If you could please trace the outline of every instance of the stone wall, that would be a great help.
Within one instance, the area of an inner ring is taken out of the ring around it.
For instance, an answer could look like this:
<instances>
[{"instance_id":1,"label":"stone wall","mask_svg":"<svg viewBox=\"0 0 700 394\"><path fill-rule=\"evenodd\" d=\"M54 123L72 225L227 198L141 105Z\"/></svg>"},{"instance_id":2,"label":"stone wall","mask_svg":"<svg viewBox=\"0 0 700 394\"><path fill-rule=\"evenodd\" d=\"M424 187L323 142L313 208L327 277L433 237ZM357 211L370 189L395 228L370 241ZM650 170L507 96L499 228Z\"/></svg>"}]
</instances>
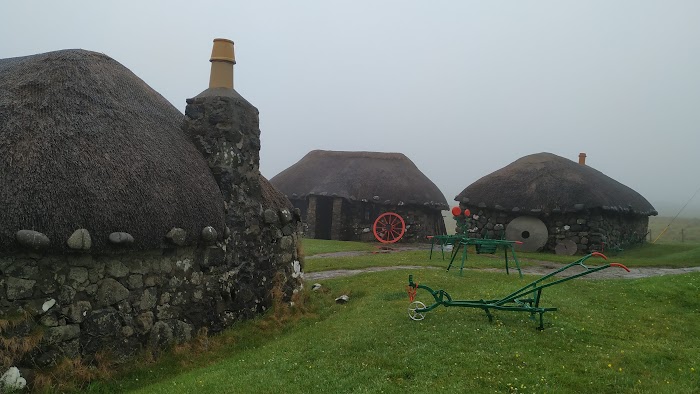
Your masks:
<instances>
[{"instance_id":1,"label":"stone wall","mask_svg":"<svg viewBox=\"0 0 700 394\"><path fill-rule=\"evenodd\" d=\"M219 331L237 321L263 311L270 305L269 290L279 271L283 273L281 286L291 291L299 285L291 280L300 275L300 264L296 249L297 234L282 236L279 222L267 227L280 236L264 239L272 248L264 255L256 255L259 282L252 286L240 282L238 268L227 261L225 252L219 246L177 247L154 251L104 255L81 254L63 255L24 253L0 258L0 319L13 323L0 334L4 339L40 335L39 346L10 363L23 368L45 367L64 357L81 357L88 361L101 351L109 351L116 359L123 359L148 346L158 347L188 340L202 326L213 332ZM0 349L9 354L9 349Z\"/></svg>"},{"instance_id":2,"label":"stone wall","mask_svg":"<svg viewBox=\"0 0 700 394\"><path fill-rule=\"evenodd\" d=\"M331 235L332 239L348 241L376 241L372 231L373 223L380 214L387 212L394 212L402 216L406 225L406 231L400 242L427 242L427 236L432 235L445 234L446 230L442 211L415 205L385 205L362 201L351 201L338 197L316 196L312 195L304 199L292 199L293 206L300 207L300 216L305 219L302 226L306 229L302 232L306 238L316 238L317 202L319 198L333 198L332 219L332 226Z\"/></svg>"},{"instance_id":3,"label":"stone wall","mask_svg":"<svg viewBox=\"0 0 700 394\"><path fill-rule=\"evenodd\" d=\"M316 218L317 210L317 202L316 198L312 196L308 200L308 204L307 215L303 217L306 219L304 221L306 229L305 232L305 236L309 238L316 238L316 226L317 216Z\"/></svg>"},{"instance_id":4,"label":"stone wall","mask_svg":"<svg viewBox=\"0 0 700 394\"><path fill-rule=\"evenodd\" d=\"M260 133L257 110L231 89L215 89L188 101L184 129L206 160L223 196L226 228L218 231L208 226L196 237L186 237L181 228L163 235L163 249L148 251L131 250L132 241L125 245L122 252L100 254L83 251L62 255L22 252L0 257L0 366L28 368L49 366L62 357L81 357L89 361L97 352L108 351L119 360L147 346L158 347L187 340L199 329L205 327L210 332L220 331L237 321L255 316L270 306L272 289L278 285L286 301L301 288L303 263L299 251L301 214L259 174ZM11 352L7 341L24 341L36 340L37 346L24 354Z\"/></svg>"},{"instance_id":5,"label":"stone wall","mask_svg":"<svg viewBox=\"0 0 700 394\"><path fill-rule=\"evenodd\" d=\"M262 181L272 188L262 177L259 171L260 132L258 110L233 89L213 88L205 91L196 97L187 101L184 130L205 158L223 195L225 212L225 222L230 231L218 245L224 254L224 261L235 270L229 280L237 285L230 297L238 303L241 299L247 302L269 292L272 287L270 272L283 265L300 264L299 258L296 254L296 247L299 242L300 216L287 199L277 191L268 191L268 196L263 195ZM281 270L290 285L284 289L287 296L303 284L298 276L291 277L290 271ZM247 306L250 315L260 311L258 307ZM275 248L281 243L284 250L280 251ZM288 250L295 249L293 253Z\"/></svg>"},{"instance_id":6,"label":"stone wall","mask_svg":"<svg viewBox=\"0 0 700 394\"><path fill-rule=\"evenodd\" d=\"M648 229L648 217L628 214L612 214L598 210L588 210L576 213L554 214L556 213L545 214L531 213L527 216L534 216L541 220L547 227L549 234L544 250L553 251L557 243L566 240L571 240L576 243L579 254L584 254L610 247L624 247L630 244L644 242ZM522 215L517 213L492 210L466 205L462 203L459 207L470 209L471 215L467 231L477 238L499 238L502 233L499 224L505 226L513 219Z\"/></svg>"}]
</instances>

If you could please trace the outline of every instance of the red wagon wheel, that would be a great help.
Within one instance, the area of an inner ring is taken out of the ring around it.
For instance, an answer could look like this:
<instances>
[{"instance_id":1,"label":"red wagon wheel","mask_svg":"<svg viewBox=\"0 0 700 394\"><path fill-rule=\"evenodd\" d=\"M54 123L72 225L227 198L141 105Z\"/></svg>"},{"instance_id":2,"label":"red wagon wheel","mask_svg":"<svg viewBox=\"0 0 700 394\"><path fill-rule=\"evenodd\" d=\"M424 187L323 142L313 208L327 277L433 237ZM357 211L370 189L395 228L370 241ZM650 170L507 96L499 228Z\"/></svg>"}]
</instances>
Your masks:
<instances>
[{"instance_id":1,"label":"red wagon wheel","mask_svg":"<svg viewBox=\"0 0 700 394\"><path fill-rule=\"evenodd\" d=\"M382 243L394 243L400 240L404 234L406 228L404 220L400 215L392 212L386 212L378 217L375 221L373 227L373 231L376 239Z\"/></svg>"}]
</instances>

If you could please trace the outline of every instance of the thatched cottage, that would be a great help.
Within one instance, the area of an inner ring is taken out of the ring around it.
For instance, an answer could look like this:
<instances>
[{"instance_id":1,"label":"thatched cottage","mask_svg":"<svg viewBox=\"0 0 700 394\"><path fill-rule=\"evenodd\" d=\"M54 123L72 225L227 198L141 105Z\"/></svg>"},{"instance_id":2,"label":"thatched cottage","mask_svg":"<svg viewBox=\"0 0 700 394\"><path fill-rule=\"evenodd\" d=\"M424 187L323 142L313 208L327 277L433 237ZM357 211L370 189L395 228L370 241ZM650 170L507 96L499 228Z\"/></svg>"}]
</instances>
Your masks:
<instances>
[{"instance_id":1,"label":"thatched cottage","mask_svg":"<svg viewBox=\"0 0 700 394\"><path fill-rule=\"evenodd\" d=\"M584 163L586 155L581 153L579 163L550 153L540 153L523 157L471 184L455 197L462 208L470 208L472 215L468 230L476 237L498 238L504 234L507 239L523 241L522 250L556 250L563 253L581 253L643 241L648 229L648 217L657 213L649 202L637 192Z\"/></svg>"},{"instance_id":2,"label":"thatched cottage","mask_svg":"<svg viewBox=\"0 0 700 394\"><path fill-rule=\"evenodd\" d=\"M315 150L305 155L301 160L272 178L271 183L289 198L293 205L300 210L306 226L306 236L310 238L342 240L356 240L369 241L375 239L371 229L378 216L386 212L396 212L405 220L406 233L401 241L425 241L426 235L445 234L445 226L441 211L448 208L447 201L436 185L421 172L409 158L399 153L330 151Z\"/></svg>"},{"instance_id":3,"label":"thatched cottage","mask_svg":"<svg viewBox=\"0 0 700 394\"><path fill-rule=\"evenodd\" d=\"M289 298L301 285L301 264L297 249L300 217L289 201L260 175L258 110L233 90L233 42L217 38L212 56L211 87L188 101L186 117L124 66L102 54L81 50L67 50L0 60L0 305L0 345L0 374L11 365L29 368L47 366L64 357L91 359L99 351L107 350L122 358L147 345L157 346L185 340L202 327L214 332L265 310L271 303L271 288L278 285ZM39 345L24 353L15 350L40 338Z\"/></svg>"}]
</instances>

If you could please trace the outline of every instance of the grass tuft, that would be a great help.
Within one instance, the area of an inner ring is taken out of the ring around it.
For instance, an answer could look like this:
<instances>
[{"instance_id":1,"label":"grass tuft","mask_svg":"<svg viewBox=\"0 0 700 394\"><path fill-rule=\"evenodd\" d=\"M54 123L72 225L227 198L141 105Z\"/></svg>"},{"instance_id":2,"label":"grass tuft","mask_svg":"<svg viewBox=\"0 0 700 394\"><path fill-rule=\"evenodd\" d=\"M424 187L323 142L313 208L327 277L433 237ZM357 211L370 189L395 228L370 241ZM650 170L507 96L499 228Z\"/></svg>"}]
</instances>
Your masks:
<instances>
[{"instance_id":1,"label":"grass tuft","mask_svg":"<svg viewBox=\"0 0 700 394\"><path fill-rule=\"evenodd\" d=\"M22 312L11 316L7 316L0 320L0 372L3 372L12 366L18 363L39 345L43 337L43 329L34 324L34 320L30 314L26 312ZM15 335L14 331L25 325L31 327L28 335Z\"/></svg>"},{"instance_id":2,"label":"grass tuft","mask_svg":"<svg viewBox=\"0 0 700 394\"><path fill-rule=\"evenodd\" d=\"M96 380L109 381L114 374L116 364L113 356L109 351L98 352L95 356L94 363L86 363L81 357L73 358L63 358L56 365L51 368L37 371L32 382L32 390L36 392L71 392L80 391L90 382Z\"/></svg>"}]
</instances>

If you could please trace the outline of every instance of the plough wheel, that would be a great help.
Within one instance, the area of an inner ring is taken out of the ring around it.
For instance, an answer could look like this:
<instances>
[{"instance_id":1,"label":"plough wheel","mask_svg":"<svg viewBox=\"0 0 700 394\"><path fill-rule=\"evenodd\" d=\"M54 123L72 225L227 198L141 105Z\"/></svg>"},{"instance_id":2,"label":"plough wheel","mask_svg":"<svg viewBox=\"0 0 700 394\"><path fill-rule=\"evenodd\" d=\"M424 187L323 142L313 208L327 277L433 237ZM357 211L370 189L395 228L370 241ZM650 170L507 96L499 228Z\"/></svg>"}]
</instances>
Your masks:
<instances>
[{"instance_id":1,"label":"plough wheel","mask_svg":"<svg viewBox=\"0 0 700 394\"><path fill-rule=\"evenodd\" d=\"M392 212L386 212L378 217L375 221L373 227L373 232L376 239L382 243L394 243L400 240L404 234L406 228L404 220L400 215Z\"/></svg>"},{"instance_id":2,"label":"plough wheel","mask_svg":"<svg viewBox=\"0 0 700 394\"><path fill-rule=\"evenodd\" d=\"M416 312L416 309L422 309L426 307L425 304L420 301L413 301L409 306L408 311L408 315L412 320L419 321L424 319L425 315L426 314L422 313Z\"/></svg>"}]
</instances>

